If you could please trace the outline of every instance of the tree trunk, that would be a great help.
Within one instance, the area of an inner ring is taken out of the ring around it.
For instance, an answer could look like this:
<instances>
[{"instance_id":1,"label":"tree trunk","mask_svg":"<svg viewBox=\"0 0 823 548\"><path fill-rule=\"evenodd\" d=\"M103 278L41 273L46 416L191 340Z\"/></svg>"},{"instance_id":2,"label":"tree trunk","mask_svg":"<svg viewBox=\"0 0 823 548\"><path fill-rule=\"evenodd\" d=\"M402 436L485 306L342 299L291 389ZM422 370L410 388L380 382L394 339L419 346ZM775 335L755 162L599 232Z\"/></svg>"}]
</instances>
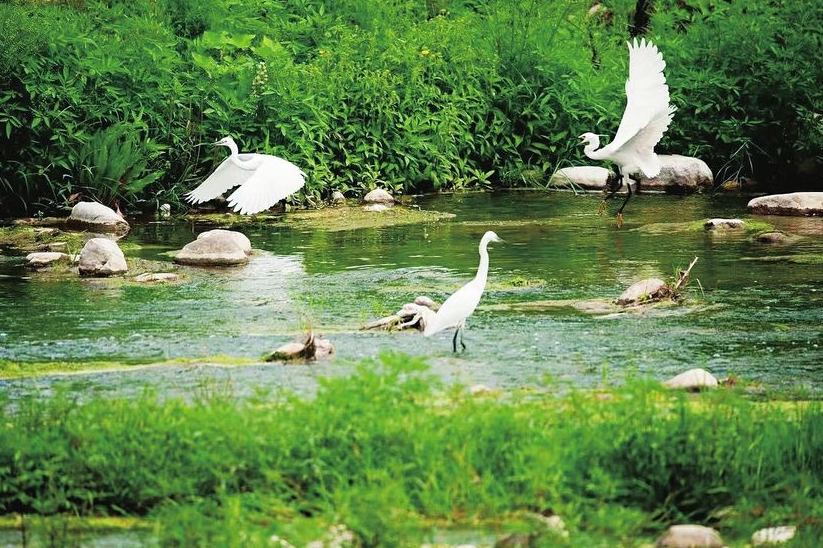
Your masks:
<instances>
[{"instance_id":1,"label":"tree trunk","mask_svg":"<svg viewBox=\"0 0 823 548\"><path fill-rule=\"evenodd\" d=\"M631 36L633 38L647 33L651 15L653 11L653 0L637 0L636 5L635 12L629 27L630 38Z\"/></svg>"}]
</instances>

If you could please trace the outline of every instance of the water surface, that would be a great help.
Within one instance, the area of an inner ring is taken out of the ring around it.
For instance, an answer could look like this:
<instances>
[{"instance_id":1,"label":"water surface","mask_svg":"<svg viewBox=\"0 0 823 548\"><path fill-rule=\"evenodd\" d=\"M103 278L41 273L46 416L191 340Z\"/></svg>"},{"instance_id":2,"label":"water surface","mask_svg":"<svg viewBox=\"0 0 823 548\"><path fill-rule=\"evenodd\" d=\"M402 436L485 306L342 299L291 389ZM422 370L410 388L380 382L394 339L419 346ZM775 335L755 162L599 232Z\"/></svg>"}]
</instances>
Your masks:
<instances>
[{"instance_id":1,"label":"water surface","mask_svg":"<svg viewBox=\"0 0 823 548\"><path fill-rule=\"evenodd\" d=\"M431 224L329 232L305 230L277 222L242 228L258 252L245 267L221 269L186 269L187 282L147 286L115 280L46 280L21 268L19 258L0 258L0 359L23 362L102 360L137 362L220 355L255 359L298 336L309 324L335 342L338 357L332 362L307 366L256 365L231 368L195 365L1 382L11 391L49 390L56 384L99 393L131 393L149 385L171 394L223 387L240 394L260 388L311 387L316 376L350 371L351 363L392 349L430 358L436 372L447 379L503 387L524 386L548 377L577 386L591 386L630 372L662 379L692 367L705 367L720 377L731 374L772 387L823 389L823 270L819 264L795 264L789 259L823 252L823 219L760 217L804 236L796 245L779 246L756 243L749 235L726 235L672 230L653 234L638 229L644 225L746 215L746 197L644 195L630 202L624 227L616 229L613 217L598 217L599 196L564 193L508 192L419 198L421 207L455 213L456 218ZM359 332L361 324L392 312L421 293L441 301L475 274L479 236L491 228L508 242L491 248L489 287L466 332L467 352L453 355L450 332L426 339L418 333ZM633 282L649 276L668 278L698 256L686 305L641 313L593 317L566 306L536 311L500 310L499 304L529 301L613 299ZM208 227L181 222L137 225L127 239L142 246L130 255L169 263L168 251L178 249Z\"/></svg>"}]
</instances>

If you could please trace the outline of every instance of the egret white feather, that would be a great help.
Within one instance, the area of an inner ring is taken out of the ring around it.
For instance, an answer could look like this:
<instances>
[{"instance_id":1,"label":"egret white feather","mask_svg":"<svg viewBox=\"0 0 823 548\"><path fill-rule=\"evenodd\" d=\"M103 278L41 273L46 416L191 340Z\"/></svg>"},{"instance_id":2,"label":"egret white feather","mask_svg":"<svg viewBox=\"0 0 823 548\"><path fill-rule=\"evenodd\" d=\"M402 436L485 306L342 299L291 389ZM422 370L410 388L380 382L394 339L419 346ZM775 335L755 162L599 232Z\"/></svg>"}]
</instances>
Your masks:
<instances>
[{"instance_id":1,"label":"egret white feather","mask_svg":"<svg viewBox=\"0 0 823 548\"><path fill-rule=\"evenodd\" d=\"M648 178L656 177L660 172L661 164L654 150L672 121L675 108L669 104L669 91L663 71L666 65L662 55L654 44L643 39L639 42L635 39L629 45L629 77L625 86L627 101L623 116L614 138L610 143L601 148L599 136L593 133L585 133L580 136L581 142L586 144L584 151L587 157L598 160L609 160L618 165L618 181L610 196L619 188L623 177L639 173ZM631 187L627 185L628 195L617 217L622 220L622 210L631 195Z\"/></svg>"},{"instance_id":2,"label":"egret white feather","mask_svg":"<svg viewBox=\"0 0 823 548\"><path fill-rule=\"evenodd\" d=\"M270 208L278 202L302 188L305 183L305 173L292 163L276 156L264 154L239 154L237 145L231 137L226 137L214 144L227 146L231 153L203 183L185 195L186 200L195 204L214 199L234 187L240 185L228 198L228 203L233 210L242 214L254 214Z\"/></svg>"},{"instance_id":3,"label":"egret white feather","mask_svg":"<svg viewBox=\"0 0 823 548\"><path fill-rule=\"evenodd\" d=\"M462 333L465 328L465 321L475 310L483 294L487 279L489 264L488 245L492 242L502 242L495 232L489 231L484 234L479 245L480 261L475 278L466 284L448 298L440 307L432 320L428 322L424 331L424 336L431 336L445 329L456 328L453 340L453 350L457 351L457 339L460 334L460 344L465 350L465 345L462 339Z\"/></svg>"}]
</instances>

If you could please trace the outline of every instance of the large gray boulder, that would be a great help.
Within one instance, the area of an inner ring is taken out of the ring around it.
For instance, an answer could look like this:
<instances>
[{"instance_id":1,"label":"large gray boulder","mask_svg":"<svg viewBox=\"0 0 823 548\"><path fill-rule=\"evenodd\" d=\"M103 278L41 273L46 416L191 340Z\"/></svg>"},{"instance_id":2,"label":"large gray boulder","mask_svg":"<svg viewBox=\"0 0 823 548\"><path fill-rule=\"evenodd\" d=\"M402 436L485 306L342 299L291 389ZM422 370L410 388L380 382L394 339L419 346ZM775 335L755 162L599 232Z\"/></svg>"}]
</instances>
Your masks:
<instances>
[{"instance_id":1,"label":"large gray boulder","mask_svg":"<svg viewBox=\"0 0 823 548\"><path fill-rule=\"evenodd\" d=\"M250 239L240 232L221 229L215 229L213 230L205 231L197 236L198 240L212 237L218 235L233 240L238 247L244 251L247 255L251 254L252 249Z\"/></svg>"},{"instance_id":2,"label":"large gray boulder","mask_svg":"<svg viewBox=\"0 0 823 548\"><path fill-rule=\"evenodd\" d=\"M27 255L25 264L27 267L37 269L50 267L59 262L70 262L70 258L68 254L59 252L35 252Z\"/></svg>"},{"instance_id":3,"label":"large gray boulder","mask_svg":"<svg viewBox=\"0 0 823 548\"><path fill-rule=\"evenodd\" d=\"M380 189L375 189L367 193L363 198L363 204L376 204L391 205L395 203L395 200L386 190Z\"/></svg>"},{"instance_id":4,"label":"large gray boulder","mask_svg":"<svg viewBox=\"0 0 823 548\"><path fill-rule=\"evenodd\" d=\"M104 238L91 238L85 245L80 253L79 264L79 271L81 276L89 276L102 277L125 273L129 269L122 251L114 241Z\"/></svg>"},{"instance_id":5,"label":"large gray boulder","mask_svg":"<svg viewBox=\"0 0 823 548\"><path fill-rule=\"evenodd\" d=\"M69 227L101 233L111 233L122 236L129 232L130 228L129 224L112 209L102 204L95 202L80 202L73 207L67 223Z\"/></svg>"},{"instance_id":6,"label":"large gray boulder","mask_svg":"<svg viewBox=\"0 0 823 548\"><path fill-rule=\"evenodd\" d=\"M238 238L227 231L211 231L215 232L207 237L197 239L183 247L174 257L174 261L181 264L200 266L227 266L248 264L249 258L246 252L238 243Z\"/></svg>"},{"instance_id":7,"label":"large gray boulder","mask_svg":"<svg viewBox=\"0 0 823 548\"><path fill-rule=\"evenodd\" d=\"M670 527L667 531L657 542L655 546L658 548L723 548L724 544L719 534L714 529L699 525L675 525Z\"/></svg>"},{"instance_id":8,"label":"large gray boulder","mask_svg":"<svg viewBox=\"0 0 823 548\"><path fill-rule=\"evenodd\" d=\"M664 281L656 278L648 278L634 283L628 288L618 297L617 302L619 305L626 306L656 301L671 295L671 291Z\"/></svg>"},{"instance_id":9,"label":"large gray boulder","mask_svg":"<svg viewBox=\"0 0 823 548\"><path fill-rule=\"evenodd\" d=\"M678 155L658 155L661 162L661 171L658 176L650 179L641 176L639 183L641 192L649 190L663 191L669 193L688 193L711 187L714 180L712 171L705 162L697 158Z\"/></svg>"},{"instance_id":10,"label":"large gray boulder","mask_svg":"<svg viewBox=\"0 0 823 548\"><path fill-rule=\"evenodd\" d=\"M607 180L611 173L608 169L602 167L590 166L577 166L564 168L557 170L553 175L550 181L550 185L562 188L567 187L573 188L578 187L587 190L602 190L606 188L607 184Z\"/></svg>"},{"instance_id":11,"label":"large gray boulder","mask_svg":"<svg viewBox=\"0 0 823 548\"><path fill-rule=\"evenodd\" d=\"M792 216L816 216L823 215L823 192L796 192L794 193L780 194L764 196L752 199L748 204L748 208L752 213L761 214L783 215Z\"/></svg>"}]
</instances>

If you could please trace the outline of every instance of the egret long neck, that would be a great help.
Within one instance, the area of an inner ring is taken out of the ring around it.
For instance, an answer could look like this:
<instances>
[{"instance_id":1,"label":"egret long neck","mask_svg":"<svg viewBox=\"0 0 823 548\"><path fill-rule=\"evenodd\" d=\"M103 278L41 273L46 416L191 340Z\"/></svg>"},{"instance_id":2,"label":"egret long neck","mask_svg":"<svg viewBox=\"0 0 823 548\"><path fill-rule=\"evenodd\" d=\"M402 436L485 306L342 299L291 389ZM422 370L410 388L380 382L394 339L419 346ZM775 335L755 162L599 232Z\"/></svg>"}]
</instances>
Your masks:
<instances>
[{"instance_id":1,"label":"egret long neck","mask_svg":"<svg viewBox=\"0 0 823 548\"><path fill-rule=\"evenodd\" d=\"M484 287L486 283L489 265L489 257L487 249L487 242L482 242L479 247L480 261L474 281Z\"/></svg>"},{"instance_id":2,"label":"egret long neck","mask_svg":"<svg viewBox=\"0 0 823 548\"><path fill-rule=\"evenodd\" d=\"M603 149L598 150L600 146L599 138L591 142L590 141L584 149L584 154L589 158L598 160L603 159L607 156Z\"/></svg>"},{"instance_id":3,"label":"egret long neck","mask_svg":"<svg viewBox=\"0 0 823 548\"><path fill-rule=\"evenodd\" d=\"M231 156L236 156L239 154L239 150L237 144L232 140L225 144L230 150Z\"/></svg>"}]
</instances>

